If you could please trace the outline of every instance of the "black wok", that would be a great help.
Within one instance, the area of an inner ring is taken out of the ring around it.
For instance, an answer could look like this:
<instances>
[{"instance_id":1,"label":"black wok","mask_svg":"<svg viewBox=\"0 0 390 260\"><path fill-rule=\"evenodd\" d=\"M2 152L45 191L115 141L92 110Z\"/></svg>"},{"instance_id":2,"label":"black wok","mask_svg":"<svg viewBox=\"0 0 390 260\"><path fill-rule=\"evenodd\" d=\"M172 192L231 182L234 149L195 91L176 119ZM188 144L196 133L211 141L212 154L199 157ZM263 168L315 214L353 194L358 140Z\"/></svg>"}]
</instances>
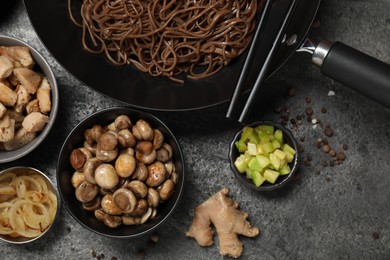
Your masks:
<instances>
[{"instance_id":1,"label":"black wok","mask_svg":"<svg viewBox=\"0 0 390 260\"><path fill-rule=\"evenodd\" d=\"M168 79L162 78L157 78L141 73L130 67L119 67L111 65L101 56L92 55L84 51L81 44L81 30L72 24L69 19L67 9L67 1L61 0L24 0L24 4L27 10L29 18L42 42L62 66L82 82L99 92L136 107L152 110L159 110L172 111L197 109L207 107L228 101L231 97L245 59L245 54L240 57L213 77L198 81L188 80L182 85L174 83ZM291 44L281 44L274 58L270 71L270 76L283 65L296 50L300 48L307 39L307 35L314 19L321 1L317 0L300 0L293 16L288 25L286 32L287 36L296 35L295 41ZM369 77L367 81L361 80L357 90L370 97L390 106L389 73L380 81L376 80L378 76L371 77L389 71L388 66L358 53L349 50L346 55L343 46L341 51L336 51L336 56L345 55L352 59L358 54L360 62L367 67L352 64L359 71L364 68ZM331 74L332 70L338 72L334 67L344 65L332 62L326 67L326 63L337 58L328 58L335 55L329 55L322 67L325 74ZM284 9L288 0L275 1L276 8ZM256 77L259 69L254 62L254 68L248 79ZM254 60L260 60L262 56L266 55L266 51L258 51ZM350 68L346 74L336 75L336 80L345 81L342 76L351 75ZM280 21L284 14L282 10L272 18ZM378 88L383 94L372 89L379 83ZM339 48L337 43L330 53ZM364 88L368 85L372 87L369 91ZM250 90L250 83L245 87ZM276 30L272 27L267 30Z\"/></svg>"}]
</instances>

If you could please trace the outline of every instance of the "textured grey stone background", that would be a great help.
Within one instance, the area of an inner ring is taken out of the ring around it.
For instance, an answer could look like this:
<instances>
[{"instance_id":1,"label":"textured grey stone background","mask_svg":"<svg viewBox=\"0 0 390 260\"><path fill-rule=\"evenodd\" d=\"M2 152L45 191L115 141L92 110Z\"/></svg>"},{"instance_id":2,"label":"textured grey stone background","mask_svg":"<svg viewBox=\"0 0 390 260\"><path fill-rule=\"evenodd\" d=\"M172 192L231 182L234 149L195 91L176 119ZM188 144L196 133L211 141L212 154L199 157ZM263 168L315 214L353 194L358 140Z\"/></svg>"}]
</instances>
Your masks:
<instances>
[{"instance_id":1,"label":"textured grey stone background","mask_svg":"<svg viewBox=\"0 0 390 260\"><path fill-rule=\"evenodd\" d=\"M196 206L223 187L229 187L231 197L240 202L240 207L249 213L251 223L261 229L261 235L254 239L240 237L245 247L242 259L390 259L390 111L324 76L309 61L309 57L304 54L295 54L283 68L269 81L248 121L263 119L280 120L280 115L273 112L274 103L289 107L291 117L302 114L308 105L314 109L314 117L322 123L315 129L305 120L293 133L298 139L305 137L303 141L299 141L304 148L298 177L284 189L273 193L258 193L247 189L235 180L229 168L227 156L229 143L239 126L225 118L226 104L199 111L170 113L164 112L155 112L176 134L184 152L186 163L186 188L176 211L158 231L160 241L152 246L148 245L149 237L133 240L120 240L103 237L86 230L73 219L63 206L56 227L40 241L27 245L10 245L0 241L0 259L93 259L91 249L98 255L104 254L104 259L131 259L136 257L139 250L144 250L146 259L220 259L217 237L213 246L201 249L193 239L186 238L184 234L190 224ZM100 109L123 104L111 98L101 95L81 84L58 64L37 38L21 1L9 1L1 10L0 33L17 37L29 42L47 57L58 79L60 94L60 110L52 132L34 153L14 162L0 165L0 170L15 165L29 165L43 170L55 182L56 160L63 141L72 128L87 115ZM323 1L319 14L321 19L320 35L331 40L339 40L390 64L390 0L366 0ZM344 164L324 167L321 162L329 157L315 147L316 138L323 136L323 126L330 123L335 135L328 142L339 151L343 144L349 144ZM297 95L284 99L287 89L292 86L296 87ZM309 166L304 163L309 153L312 158ZM307 95L313 99L311 105L304 102ZM335 92L335 96L327 96L330 90ZM320 110L324 107L328 110L324 115Z\"/></svg>"}]
</instances>

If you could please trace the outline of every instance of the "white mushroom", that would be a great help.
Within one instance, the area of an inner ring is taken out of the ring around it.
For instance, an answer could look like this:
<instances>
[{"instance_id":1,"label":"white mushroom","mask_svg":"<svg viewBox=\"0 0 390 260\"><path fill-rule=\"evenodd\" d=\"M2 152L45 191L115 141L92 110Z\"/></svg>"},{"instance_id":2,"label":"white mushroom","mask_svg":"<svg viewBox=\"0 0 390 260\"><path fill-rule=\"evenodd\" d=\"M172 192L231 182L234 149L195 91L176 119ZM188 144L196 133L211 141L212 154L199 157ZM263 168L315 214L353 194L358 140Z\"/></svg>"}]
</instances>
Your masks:
<instances>
[{"instance_id":1,"label":"white mushroom","mask_svg":"<svg viewBox=\"0 0 390 260\"><path fill-rule=\"evenodd\" d=\"M95 180L98 185L102 188L107 189L111 189L115 187L119 182L119 177L116 172L115 168L110 164L105 163L98 166L95 171Z\"/></svg>"}]
</instances>

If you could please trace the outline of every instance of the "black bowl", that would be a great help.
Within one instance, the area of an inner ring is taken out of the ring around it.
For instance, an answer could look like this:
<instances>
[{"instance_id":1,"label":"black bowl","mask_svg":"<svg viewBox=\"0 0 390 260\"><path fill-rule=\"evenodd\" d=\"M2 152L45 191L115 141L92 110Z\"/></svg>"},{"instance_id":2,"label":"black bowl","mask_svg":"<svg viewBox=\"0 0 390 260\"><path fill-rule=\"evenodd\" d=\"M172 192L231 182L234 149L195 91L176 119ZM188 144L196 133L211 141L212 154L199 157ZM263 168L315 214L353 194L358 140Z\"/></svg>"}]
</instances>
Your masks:
<instances>
[{"instance_id":1,"label":"black bowl","mask_svg":"<svg viewBox=\"0 0 390 260\"><path fill-rule=\"evenodd\" d=\"M115 107L96 112L86 118L73 129L66 139L62 147L58 161L57 170L57 183L59 192L67 209L71 214L81 225L94 232L108 237L123 238L133 238L148 234L161 225L171 214L177 205L182 193L184 182L184 161L182 152L179 144L173 134L163 122L151 114L126 107ZM78 202L75 196L75 190L71 182L71 177L75 171L72 167L69 161L70 155L73 149L83 146L84 138L84 131L96 124L104 126L114 121L116 117L123 114L128 115L134 124L139 119L144 119L154 128L156 128L164 134L165 142L169 143L173 149L173 160L178 178L173 195L169 200L159 205L157 209L157 216L143 224L134 226L129 226L123 225L117 228L109 228L102 222L96 219L93 212L89 212L83 209L82 204Z\"/></svg>"},{"instance_id":2,"label":"black bowl","mask_svg":"<svg viewBox=\"0 0 390 260\"><path fill-rule=\"evenodd\" d=\"M274 185L266 181L258 187L254 184L252 180L247 178L246 175L239 172L234 164L234 162L240 153L236 147L235 142L240 139L241 135L243 131L242 129L236 134L231 143L228 156L229 157L230 167L234 173L235 177L243 184L247 187L259 191L271 191L282 187L292 179L298 167L298 145L296 140L290 130L282 125L272 121L259 121L246 125L251 127L255 127L259 125L272 125L276 129L280 129L283 133L284 142L289 144L296 152L293 160L290 164L291 171L288 175L279 176Z\"/></svg>"}]
</instances>

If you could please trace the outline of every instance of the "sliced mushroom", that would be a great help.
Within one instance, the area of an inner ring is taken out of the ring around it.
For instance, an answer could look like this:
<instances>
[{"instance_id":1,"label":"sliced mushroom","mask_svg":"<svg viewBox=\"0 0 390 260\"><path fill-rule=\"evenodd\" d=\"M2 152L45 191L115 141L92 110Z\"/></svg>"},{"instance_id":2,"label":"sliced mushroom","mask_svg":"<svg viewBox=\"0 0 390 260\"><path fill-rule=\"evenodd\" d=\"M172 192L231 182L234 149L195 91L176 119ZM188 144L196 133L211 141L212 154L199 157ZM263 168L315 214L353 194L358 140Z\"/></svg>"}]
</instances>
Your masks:
<instances>
[{"instance_id":1,"label":"sliced mushroom","mask_svg":"<svg viewBox=\"0 0 390 260\"><path fill-rule=\"evenodd\" d=\"M115 228L119 227L122 223L122 217L120 216L115 216L107 214L103 217L103 223L107 226L111 228Z\"/></svg>"},{"instance_id":2,"label":"sliced mushroom","mask_svg":"<svg viewBox=\"0 0 390 260\"><path fill-rule=\"evenodd\" d=\"M118 132L118 136L117 138L120 145L120 146L124 148L129 147L135 147L135 146L137 142L136 138L134 136L131 131L127 129L124 129Z\"/></svg>"},{"instance_id":3,"label":"sliced mushroom","mask_svg":"<svg viewBox=\"0 0 390 260\"><path fill-rule=\"evenodd\" d=\"M142 182L138 180L132 180L127 186L127 188L131 190L138 199L143 198L145 198L148 192L148 189L146 185Z\"/></svg>"},{"instance_id":4,"label":"sliced mushroom","mask_svg":"<svg viewBox=\"0 0 390 260\"><path fill-rule=\"evenodd\" d=\"M153 144L149 141L142 141L138 143L136 147L136 159L141 162L145 164L149 164L156 160L156 151L153 147Z\"/></svg>"},{"instance_id":5,"label":"sliced mushroom","mask_svg":"<svg viewBox=\"0 0 390 260\"><path fill-rule=\"evenodd\" d=\"M122 154L116 159L115 164L115 169L117 173L120 177L126 178L132 175L135 170L136 166L136 160L134 157L134 156L127 154Z\"/></svg>"},{"instance_id":6,"label":"sliced mushroom","mask_svg":"<svg viewBox=\"0 0 390 260\"><path fill-rule=\"evenodd\" d=\"M103 133L103 127L100 125L94 125L92 128L88 129L84 132L84 137L86 141L90 144L92 144L98 141L98 140Z\"/></svg>"},{"instance_id":7,"label":"sliced mushroom","mask_svg":"<svg viewBox=\"0 0 390 260\"><path fill-rule=\"evenodd\" d=\"M159 199L159 194L155 189L151 188L148 189L147 199L148 205L151 207L156 207L159 205L160 197Z\"/></svg>"},{"instance_id":8,"label":"sliced mushroom","mask_svg":"<svg viewBox=\"0 0 390 260\"><path fill-rule=\"evenodd\" d=\"M164 164L159 161L155 161L155 162L147 166L148 172L148 176L146 180L146 184L151 187L156 187L163 183L163 182L166 178L166 170Z\"/></svg>"},{"instance_id":9,"label":"sliced mushroom","mask_svg":"<svg viewBox=\"0 0 390 260\"><path fill-rule=\"evenodd\" d=\"M138 200L134 211L129 214L131 216L135 217L139 217L146 213L149 207L148 203L146 199L141 199L139 200Z\"/></svg>"},{"instance_id":10,"label":"sliced mushroom","mask_svg":"<svg viewBox=\"0 0 390 260\"><path fill-rule=\"evenodd\" d=\"M76 188L77 188L77 186L84 181L85 181L85 177L83 172L77 171L76 170L72 176L71 181L73 187Z\"/></svg>"},{"instance_id":11,"label":"sliced mushroom","mask_svg":"<svg viewBox=\"0 0 390 260\"><path fill-rule=\"evenodd\" d=\"M164 181L164 182L160 187L159 185L158 193L159 191L159 196L161 200L161 201L165 201L169 199L172 195L174 191L175 183L170 179L168 179Z\"/></svg>"},{"instance_id":12,"label":"sliced mushroom","mask_svg":"<svg viewBox=\"0 0 390 260\"><path fill-rule=\"evenodd\" d=\"M152 141L154 136L154 132L152 128L148 122L140 118L132 128L132 131L135 137L139 140L143 140Z\"/></svg>"},{"instance_id":13,"label":"sliced mushroom","mask_svg":"<svg viewBox=\"0 0 390 260\"><path fill-rule=\"evenodd\" d=\"M142 181L146 180L146 179L148 175L148 171L144 163L140 162L137 162L137 165L135 171L132 176L132 178L137 180Z\"/></svg>"},{"instance_id":14,"label":"sliced mushroom","mask_svg":"<svg viewBox=\"0 0 390 260\"><path fill-rule=\"evenodd\" d=\"M83 203L83 209L87 210L88 211L94 211L100 208L101 206L101 198L100 196L96 196L93 200L87 203Z\"/></svg>"},{"instance_id":15,"label":"sliced mushroom","mask_svg":"<svg viewBox=\"0 0 390 260\"><path fill-rule=\"evenodd\" d=\"M117 208L121 210L124 213L129 213L133 212L136 206L137 202L137 200L135 196L131 190L124 188L120 188L114 192L112 196L114 204L115 204Z\"/></svg>"},{"instance_id":16,"label":"sliced mushroom","mask_svg":"<svg viewBox=\"0 0 390 260\"><path fill-rule=\"evenodd\" d=\"M160 130L156 129L154 129L154 133L153 144L154 149L157 150L163 145L164 141L164 136L161 132Z\"/></svg>"},{"instance_id":17,"label":"sliced mushroom","mask_svg":"<svg viewBox=\"0 0 390 260\"><path fill-rule=\"evenodd\" d=\"M130 128L132 125L130 118L126 115L119 115L114 121L114 123L116 130L120 131L121 130Z\"/></svg>"},{"instance_id":18,"label":"sliced mushroom","mask_svg":"<svg viewBox=\"0 0 390 260\"><path fill-rule=\"evenodd\" d=\"M108 194L103 197L101 202L101 206L105 213L112 215L121 215L122 213L122 212L116 205L113 201L113 196L112 194Z\"/></svg>"},{"instance_id":19,"label":"sliced mushroom","mask_svg":"<svg viewBox=\"0 0 390 260\"><path fill-rule=\"evenodd\" d=\"M87 160L91 158L92 156L91 152L88 150L84 148L75 148L77 149L73 149L70 156L70 162L73 168L77 171L82 171Z\"/></svg>"},{"instance_id":20,"label":"sliced mushroom","mask_svg":"<svg viewBox=\"0 0 390 260\"><path fill-rule=\"evenodd\" d=\"M95 171L97 167L101 165L101 161L94 157L90 158L85 162L83 169L83 171L85 178L85 180L89 182L89 183L96 184L95 175Z\"/></svg>"},{"instance_id":21,"label":"sliced mushroom","mask_svg":"<svg viewBox=\"0 0 390 260\"><path fill-rule=\"evenodd\" d=\"M164 163L171 159L173 154L173 150L171 146L168 144L166 143L165 142L161 148L157 150L157 154L156 159Z\"/></svg>"},{"instance_id":22,"label":"sliced mushroom","mask_svg":"<svg viewBox=\"0 0 390 260\"><path fill-rule=\"evenodd\" d=\"M98 185L102 188L107 189L111 189L115 187L119 182L119 177L116 172L115 168L110 164L103 163L96 168L95 173L95 180Z\"/></svg>"},{"instance_id":23,"label":"sliced mushroom","mask_svg":"<svg viewBox=\"0 0 390 260\"><path fill-rule=\"evenodd\" d=\"M78 185L75 191L75 193L77 200L83 203L87 203L91 201L95 198L98 193L99 190L97 186L86 181L84 181Z\"/></svg>"}]
</instances>

